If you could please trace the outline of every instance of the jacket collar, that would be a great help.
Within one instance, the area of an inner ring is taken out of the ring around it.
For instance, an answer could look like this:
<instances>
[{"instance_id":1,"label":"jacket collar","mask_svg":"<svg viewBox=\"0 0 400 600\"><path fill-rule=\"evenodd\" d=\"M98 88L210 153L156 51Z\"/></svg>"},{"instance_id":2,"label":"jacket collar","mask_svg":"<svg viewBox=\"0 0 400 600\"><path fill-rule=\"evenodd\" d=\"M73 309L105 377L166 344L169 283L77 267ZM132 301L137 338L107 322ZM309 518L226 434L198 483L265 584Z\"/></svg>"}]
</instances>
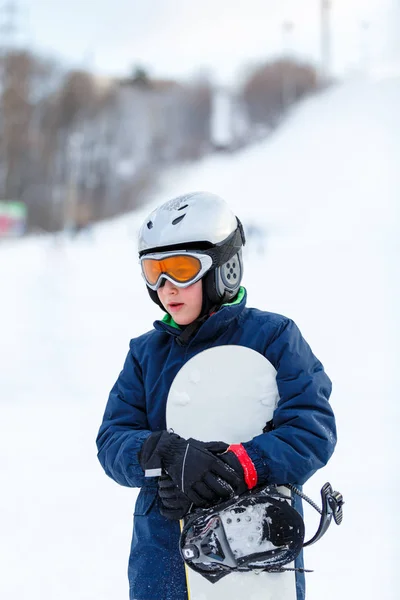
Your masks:
<instances>
[{"instance_id":1,"label":"jacket collar","mask_svg":"<svg viewBox=\"0 0 400 600\"><path fill-rule=\"evenodd\" d=\"M247 293L244 287L241 287L237 296L232 302L223 304L219 310L208 318L201 326L189 343L208 340L206 339L215 338L218 333L226 328L236 317L242 313L246 305ZM166 332L176 337L183 331L175 322L168 313L162 320L155 321L153 325L156 330Z\"/></svg>"}]
</instances>

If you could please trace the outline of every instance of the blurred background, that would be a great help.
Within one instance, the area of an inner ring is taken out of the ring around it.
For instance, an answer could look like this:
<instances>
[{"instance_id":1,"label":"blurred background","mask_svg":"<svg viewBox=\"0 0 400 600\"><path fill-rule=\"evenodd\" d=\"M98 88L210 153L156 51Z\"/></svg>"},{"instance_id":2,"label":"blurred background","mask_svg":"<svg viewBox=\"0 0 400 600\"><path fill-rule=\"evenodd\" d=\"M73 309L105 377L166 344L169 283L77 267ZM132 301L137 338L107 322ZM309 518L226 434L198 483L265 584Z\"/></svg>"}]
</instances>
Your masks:
<instances>
[{"instance_id":1,"label":"blurred background","mask_svg":"<svg viewBox=\"0 0 400 600\"><path fill-rule=\"evenodd\" d=\"M244 254L248 305L293 317L333 381L332 403L338 419L339 443L331 462L306 484L305 492L318 501L320 487L328 480L346 496L344 523L307 551L308 600L352 598L395 600L395 556L399 549L398 394L400 175L400 0L211 1L159 0L144 3L125 0L63 3L57 0L0 0L0 408L0 458L3 474L0 501L0 597L9 600L115 600L129 596L126 574L136 490L122 488L106 477L96 459L95 439L109 392L123 364L130 339L147 331L162 314L149 300L137 263L137 234L143 219L155 206L178 194L204 189L223 196L243 222L248 240ZM305 519L311 533L316 525L312 511Z\"/></svg>"},{"instance_id":2,"label":"blurred background","mask_svg":"<svg viewBox=\"0 0 400 600\"><path fill-rule=\"evenodd\" d=\"M183 0L133 3L128 0L99 1L94 12L92 3L34 0L1 0L0 5L0 83L1 87L0 138L0 236L18 235L26 231L78 230L93 222L131 210L142 203L166 166L198 159L216 150L235 151L269 135L277 128L293 105L340 79L398 69L400 52L398 35L399 9L397 0L286 1L250 0L247 4L209 1L187 3Z\"/></svg>"}]
</instances>

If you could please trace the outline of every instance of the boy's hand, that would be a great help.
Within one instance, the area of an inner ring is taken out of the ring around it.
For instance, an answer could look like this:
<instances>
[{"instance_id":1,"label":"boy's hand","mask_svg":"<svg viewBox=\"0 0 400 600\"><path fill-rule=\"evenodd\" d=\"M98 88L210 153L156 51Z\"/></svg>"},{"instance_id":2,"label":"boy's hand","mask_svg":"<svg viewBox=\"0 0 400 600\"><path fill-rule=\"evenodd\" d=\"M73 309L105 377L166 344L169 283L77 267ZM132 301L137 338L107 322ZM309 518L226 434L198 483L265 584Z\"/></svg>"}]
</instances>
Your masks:
<instances>
[{"instance_id":1,"label":"boy's hand","mask_svg":"<svg viewBox=\"0 0 400 600\"><path fill-rule=\"evenodd\" d=\"M240 479L240 483L235 491L239 495L252 488L256 484L257 478L256 473L254 477L255 469L253 464L250 460L251 465L249 465L250 469L248 468L246 464L243 464L236 454L229 449L225 453L221 454L220 458L228 465L232 468ZM253 471L253 480L250 480L248 476L249 471Z\"/></svg>"},{"instance_id":2,"label":"boy's hand","mask_svg":"<svg viewBox=\"0 0 400 600\"><path fill-rule=\"evenodd\" d=\"M186 440L175 434L164 431L152 433L145 441L139 454L139 462L144 471L161 468L168 473L173 481L195 506L209 506L215 504L222 499L227 499L243 487L243 480L232 467L222 460L221 456L213 453L222 452L227 449L228 445L221 442L204 443L191 438ZM213 448L213 452L206 448Z\"/></svg>"},{"instance_id":3,"label":"boy's hand","mask_svg":"<svg viewBox=\"0 0 400 600\"><path fill-rule=\"evenodd\" d=\"M164 475L159 478L158 485L158 493L161 502L160 511L163 516L170 520L180 520L188 513L192 505L192 503L183 492L180 491L178 487L168 475Z\"/></svg>"}]
</instances>

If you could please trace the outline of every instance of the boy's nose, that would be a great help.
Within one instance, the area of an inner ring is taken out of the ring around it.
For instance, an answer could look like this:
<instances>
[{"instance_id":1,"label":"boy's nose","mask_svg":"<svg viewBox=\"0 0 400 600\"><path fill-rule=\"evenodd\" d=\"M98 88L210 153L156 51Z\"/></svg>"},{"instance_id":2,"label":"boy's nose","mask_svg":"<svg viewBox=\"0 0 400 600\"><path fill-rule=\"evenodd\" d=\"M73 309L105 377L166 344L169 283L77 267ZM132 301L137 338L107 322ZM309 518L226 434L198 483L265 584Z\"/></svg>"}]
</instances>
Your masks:
<instances>
[{"instance_id":1,"label":"boy's nose","mask_svg":"<svg viewBox=\"0 0 400 600\"><path fill-rule=\"evenodd\" d=\"M164 285L165 290L169 292L177 291L177 286L173 283L170 281L166 279Z\"/></svg>"}]
</instances>

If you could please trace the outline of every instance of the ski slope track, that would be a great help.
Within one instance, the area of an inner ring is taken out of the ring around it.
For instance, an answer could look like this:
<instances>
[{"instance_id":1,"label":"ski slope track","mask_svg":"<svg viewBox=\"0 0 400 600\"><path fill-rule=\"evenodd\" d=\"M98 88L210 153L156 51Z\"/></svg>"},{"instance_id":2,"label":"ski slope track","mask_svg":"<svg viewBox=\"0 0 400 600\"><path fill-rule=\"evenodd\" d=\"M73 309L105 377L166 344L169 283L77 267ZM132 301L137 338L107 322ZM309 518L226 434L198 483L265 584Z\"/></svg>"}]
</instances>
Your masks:
<instances>
[{"instance_id":1,"label":"ski slope track","mask_svg":"<svg viewBox=\"0 0 400 600\"><path fill-rule=\"evenodd\" d=\"M398 360L399 318L399 251L400 77L376 81L350 82L307 100L292 112L278 131L269 139L233 155L213 155L194 165L166 171L148 206L137 212L97 226L89 233L71 240L58 236L33 237L0 243L1 316L0 433L1 490L0 501L0 597L6 600L118 600L129 597L126 574L136 490L120 487L105 476L96 458L95 439L109 391L122 367L130 339L151 328L160 311L149 299L139 271L135 238L141 221L152 207L179 193L203 189L225 196L251 233L245 252L245 278L249 305L293 317L334 382L332 401L337 415L339 438L337 449L329 464L306 484L305 492L318 501L321 484L329 480L345 497L344 521L340 528L335 525L317 545L305 550L306 566L315 571L307 576L308 600L394 600L397 596L394 580L395 562L399 549L398 470L399 376ZM317 515L305 507L309 532L314 531Z\"/></svg>"}]
</instances>

